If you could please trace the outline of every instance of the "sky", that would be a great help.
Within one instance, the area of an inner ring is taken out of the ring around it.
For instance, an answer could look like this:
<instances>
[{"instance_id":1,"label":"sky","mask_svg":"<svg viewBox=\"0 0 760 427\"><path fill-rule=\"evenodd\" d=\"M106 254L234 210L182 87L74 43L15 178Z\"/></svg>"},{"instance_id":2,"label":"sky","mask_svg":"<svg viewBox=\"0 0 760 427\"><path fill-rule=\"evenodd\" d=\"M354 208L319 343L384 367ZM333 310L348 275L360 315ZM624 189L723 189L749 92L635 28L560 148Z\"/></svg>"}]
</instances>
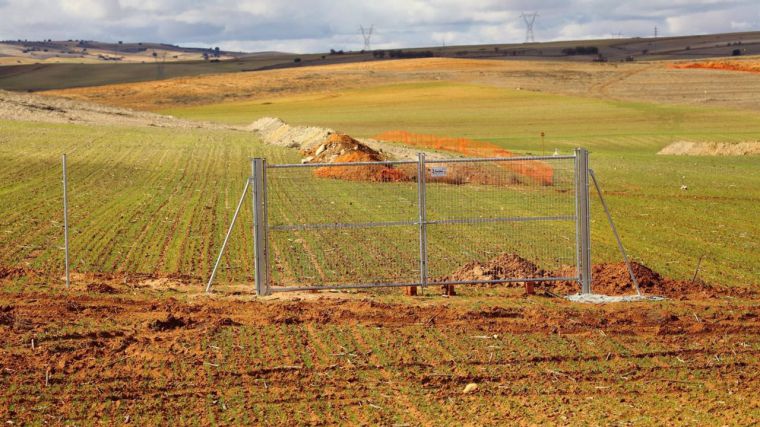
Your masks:
<instances>
[{"instance_id":1,"label":"sky","mask_svg":"<svg viewBox=\"0 0 760 427\"><path fill-rule=\"evenodd\" d=\"M83 40L138 42L160 42L199 47L220 47L225 50L248 51L324 52L331 49L360 50L364 46L359 27L374 25L372 49L465 44L518 43L525 41L526 33L521 13L539 13L534 26L535 41L544 41L616 37L653 36L655 26L661 36L760 30L760 0L645 0L631 1L571 0L199 0L0 0L0 40L30 39Z\"/></svg>"}]
</instances>

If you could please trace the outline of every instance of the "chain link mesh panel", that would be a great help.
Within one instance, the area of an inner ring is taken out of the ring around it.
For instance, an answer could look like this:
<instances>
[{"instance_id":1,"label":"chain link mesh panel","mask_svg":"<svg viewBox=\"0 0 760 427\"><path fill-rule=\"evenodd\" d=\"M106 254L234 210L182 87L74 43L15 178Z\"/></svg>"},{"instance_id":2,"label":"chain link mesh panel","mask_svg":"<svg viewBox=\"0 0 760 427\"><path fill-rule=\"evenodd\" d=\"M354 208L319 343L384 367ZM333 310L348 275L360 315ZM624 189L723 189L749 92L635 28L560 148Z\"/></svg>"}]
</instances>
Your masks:
<instances>
[{"instance_id":1,"label":"chain link mesh panel","mask_svg":"<svg viewBox=\"0 0 760 427\"><path fill-rule=\"evenodd\" d=\"M424 163L398 162L315 165L269 165L267 175L270 279L274 292L314 287L384 286L454 281L452 273L471 261L485 262L504 253L515 254L546 270L574 267L577 257L575 166L573 155L541 158L432 160ZM420 184L418 172L423 166L425 178Z\"/></svg>"}]
</instances>

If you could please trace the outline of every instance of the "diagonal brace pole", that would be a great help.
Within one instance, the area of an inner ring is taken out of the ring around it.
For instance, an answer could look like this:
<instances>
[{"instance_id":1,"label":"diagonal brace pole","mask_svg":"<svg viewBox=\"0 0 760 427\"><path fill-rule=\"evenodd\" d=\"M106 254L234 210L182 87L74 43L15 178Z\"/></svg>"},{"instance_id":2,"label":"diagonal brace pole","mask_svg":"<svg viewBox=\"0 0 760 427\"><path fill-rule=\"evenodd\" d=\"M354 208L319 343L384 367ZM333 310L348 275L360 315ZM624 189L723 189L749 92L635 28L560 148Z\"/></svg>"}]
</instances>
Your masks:
<instances>
[{"instance_id":1,"label":"diagonal brace pole","mask_svg":"<svg viewBox=\"0 0 760 427\"><path fill-rule=\"evenodd\" d=\"M612 230L617 242L618 247L622 255L635 288L637 295L641 295L638 282L636 278L619 235L616 228L605 200L603 196L599 185L593 170L589 168L589 173L591 177L598 194Z\"/></svg>"},{"instance_id":2,"label":"diagonal brace pole","mask_svg":"<svg viewBox=\"0 0 760 427\"><path fill-rule=\"evenodd\" d=\"M208 281L206 288L206 292L209 293L211 289L212 284L215 278L217 271L225 250L239 214L243 203L250 185L251 178L247 178L242 194L234 214L229 228L212 271L211 275Z\"/></svg>"}]
</instances>

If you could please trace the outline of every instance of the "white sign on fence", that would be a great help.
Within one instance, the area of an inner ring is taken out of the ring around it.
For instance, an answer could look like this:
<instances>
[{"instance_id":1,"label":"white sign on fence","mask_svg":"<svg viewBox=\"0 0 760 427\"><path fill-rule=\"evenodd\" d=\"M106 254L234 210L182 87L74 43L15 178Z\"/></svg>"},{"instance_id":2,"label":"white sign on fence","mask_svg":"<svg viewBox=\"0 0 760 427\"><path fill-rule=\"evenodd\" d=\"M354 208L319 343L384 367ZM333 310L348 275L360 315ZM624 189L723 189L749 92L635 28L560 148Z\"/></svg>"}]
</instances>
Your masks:
<instances>
[{"instance_id":1,"label":"white sign on fence","mask_svg":"<svg viewBox=\"0 0 760 427\"><path fill-rule=\"evenodd\" d=\"M445 177L446 175L446 167L432 167L431 170L431 176L434 177Z\"/></svg>"}]
</instances>

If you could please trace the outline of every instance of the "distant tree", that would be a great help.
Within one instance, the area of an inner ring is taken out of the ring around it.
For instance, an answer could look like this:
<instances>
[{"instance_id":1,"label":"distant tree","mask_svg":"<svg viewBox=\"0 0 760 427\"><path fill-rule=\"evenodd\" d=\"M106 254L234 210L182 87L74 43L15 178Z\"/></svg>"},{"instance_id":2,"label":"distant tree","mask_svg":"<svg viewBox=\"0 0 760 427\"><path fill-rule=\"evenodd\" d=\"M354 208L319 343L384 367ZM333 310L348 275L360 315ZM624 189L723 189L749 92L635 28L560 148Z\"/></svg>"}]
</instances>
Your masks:
<instances>
[{"instance_id":1,"label":"distant tree","mask_svg":"<svg viewBox=\"0 0 760 427\"><path fill-rule=\"evenodd\" d=\"M732 52L732 56L741 56L742 54L742 53L741 49L734 49Z\"/></svg>"},{"instance_id":2,"label":"distant tree","mask_svg":"<svg viewBox=\"0 0 760 427\"><path fill-rule=\"evenodd\" d=\"M214 56L216 57L220 57L221 55L220 47L215 47L214 50Z\"/></svg>"},{"instance_id":3,"label":"distant tree","mask_svg":"<svg viewBox=\"0 0 760 427\"><path fill-rule=\"evenodd\" d=\"M299 63L301 62L301 58L295 58L294 61L295 63Z\"/></svg>"},{"instance_id":4,"label":"distant tree","mask_svg":"<svg viewBox=\"0 0 760 427\"><path fill-rule=\"evenodd\" d=\"M121 45L123 44L123 41L118 41L118 44Z\"/></svg>"},{"instance_id":5,"label":"distant tree","mask_svg":"<svg viewBox=\"0 0 760 427\"><path fill-rule=\"evenodd\" d=\"M208 61L209 57L209 54L207 52L203 52L202 56L205 61Z\"/></svg>"}]
</instances>

